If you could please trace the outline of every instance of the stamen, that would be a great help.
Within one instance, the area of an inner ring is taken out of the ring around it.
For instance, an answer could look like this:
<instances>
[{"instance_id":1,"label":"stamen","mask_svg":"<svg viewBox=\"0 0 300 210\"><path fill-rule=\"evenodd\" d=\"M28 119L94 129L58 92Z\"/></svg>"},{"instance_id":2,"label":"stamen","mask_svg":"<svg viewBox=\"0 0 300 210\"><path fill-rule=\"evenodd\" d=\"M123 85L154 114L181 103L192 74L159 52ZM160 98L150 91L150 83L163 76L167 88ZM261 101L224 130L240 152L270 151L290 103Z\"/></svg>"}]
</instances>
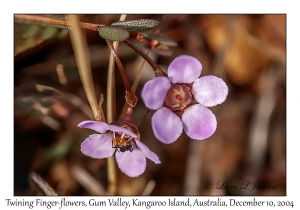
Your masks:
<instances>
[{"instance_id":1,"label":"stamen","mask_svg":"<svg viewBox=\"0 0 300 210\"><path fill-rule=\"evenodd\" d=\"M183 92L182 86L179 86L180 90L181 91L179 92L184 94L184 90Z\"/></svg>"},{"instance_id":2,"label":"stamen","mask_svg":"<svg viewBox=\"0 0 300 210\"><path fill-rule=\"evenodd\" d=\"M192 95L191 89L189 85L185 84L172 84L171 88L170 89L165 96L164 105L168 107L173 111L181 111L188 107L190 104L193 96Z\"/></svg>"},{"instance_id":3,"label":"stamen","mask_svg":"<svg viewBox=\"0 0 300 210\"><path fill-rule=\"evenodd\" d=\"M176 94L179 94L179 91L173 87L172 89L173 89Z\"/></svg>"},{"instance_id":4,"label":"stamen","mask_svg":"<svg viewBox=\"0 0 300 210\"><path fill-rule=\"evenodd\" d=\"M177 104L172 105L173 108L179 107L181 105L177 103Z\"/></svg>"}]
</instances>

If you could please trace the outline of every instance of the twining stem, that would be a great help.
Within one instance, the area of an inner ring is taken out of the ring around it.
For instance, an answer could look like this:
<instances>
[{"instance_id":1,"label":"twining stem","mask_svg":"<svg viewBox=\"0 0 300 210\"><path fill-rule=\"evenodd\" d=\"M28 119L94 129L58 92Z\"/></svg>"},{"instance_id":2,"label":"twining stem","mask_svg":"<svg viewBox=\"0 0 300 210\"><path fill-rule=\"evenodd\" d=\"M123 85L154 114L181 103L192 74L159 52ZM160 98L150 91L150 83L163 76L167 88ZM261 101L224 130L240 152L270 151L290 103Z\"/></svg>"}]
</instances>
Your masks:
<instances>
[{"instance_id":1,"label":"twining stem","mask_svg":"<svg viewBox=\"0 0 300 210\"><path fill-rule=\"evenodd\" d=\"M167 76L167 75L153 60L146 54L141 50L134 45L129 41L127 40L122 41L126 44L140 55L145 59L152 68L154 71L156 77L161 76Z\"/></svg>"},{"instance_id":2,"label":"twining stem","mask_svg":"<svg viewBox=\"0 0 300 210\"><path fill-rule=\"evenodd\" d=\"M71 27L70 21L69 20L57 19L45 16L34 15L20 14L15 14L14 17L17 20L22 21L26 21L39 23L51 25L57 25L62 26ZM97 31L100 29L98 28L105 25L102 24L95 24L91 23L79 22L79 26L82 28L88 29L90 30Z\"/></svg>"},{"instance_id":3,"label":"twining stem","mask_svg":"<svg viewBox=\"0 0 300 210\"><path fill-rule=\"evenodd\" d=\"M134 107L136 104L138 99L137 98L131 88L130 84L128 80L122 64L117 53L114 48L112 42L108 40L106 40L107 43L110 48L112 54L115 60L121 75L123 82L125 86L126 92L126 97L125 95L126 101L130 106Z\"/></svg>"},{"instance_id":4,"label":"twining stem","mask_svg":"<svg viewBox=\"0 0 300 210\"><path fill-rule=\"evenodd\" d=\"M70 33L72 45L73 47L77 65L80 77L86 94L89 102L94 114L95 119L97 120L101 120L101 114L96 97L92 75L90 62L89 57L89 53L87 49L87 45L86 41L83 37L83 35L80 28L78 19L77 15L69 15L70 23L73 29Z\"/></svg>"}]
</instances>

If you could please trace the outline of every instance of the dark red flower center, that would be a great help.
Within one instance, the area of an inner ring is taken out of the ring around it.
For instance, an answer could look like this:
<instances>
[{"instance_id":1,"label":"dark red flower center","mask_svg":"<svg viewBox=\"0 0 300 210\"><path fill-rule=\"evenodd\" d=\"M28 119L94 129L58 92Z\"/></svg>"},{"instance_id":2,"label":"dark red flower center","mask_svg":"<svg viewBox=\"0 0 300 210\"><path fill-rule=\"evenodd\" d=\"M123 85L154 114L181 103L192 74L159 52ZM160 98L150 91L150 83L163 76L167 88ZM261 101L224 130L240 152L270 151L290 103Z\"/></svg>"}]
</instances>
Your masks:
<instances>
[{"instance_id":1,"label":"dark red flower center","mask_svg":"<svg viewBox=\"0 0 300 210\"><path fill-rule=\"evenodd\" d=\"M174 111L181 111L185 109L191 103L192 97L191 89L189 85L185 84L172 84L171 87L167 93L164 101L164 105L168 107Z\"/></svg>"}]
</instances>

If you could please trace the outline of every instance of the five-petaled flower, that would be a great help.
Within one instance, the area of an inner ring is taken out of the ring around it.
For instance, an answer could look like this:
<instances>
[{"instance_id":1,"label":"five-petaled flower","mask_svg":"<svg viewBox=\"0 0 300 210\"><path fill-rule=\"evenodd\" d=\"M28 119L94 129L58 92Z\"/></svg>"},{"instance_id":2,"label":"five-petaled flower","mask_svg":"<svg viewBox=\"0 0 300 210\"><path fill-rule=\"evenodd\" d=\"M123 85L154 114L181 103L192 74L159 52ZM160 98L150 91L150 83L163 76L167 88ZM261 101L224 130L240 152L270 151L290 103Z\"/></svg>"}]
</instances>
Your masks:
<instances>
[{"instance_id":1,"label":"five-petaled flower","mask_svg":"<svg viewBox=\"0 0 300 210\"><path fill-rule=\"evenodd\" d=\"M145 171L146 165L146 157L151 160L157 164L161 163L158 156L153 152L144 144L139 140L139 135L138 135L132 131L136 130L132 126L124 124L120 125L108 124L103 122L97 121L84 121L77 125L78 127L91 129L100 133L101 134L92 134L82 142L81 146L81 150L83 154L90 157L99 159L103 158L107 158L113 155L116 149L115 155L118 166L122 172L131 177L137 177Z\"/></svg>"},{"instance_id":2,"label":"five-petaled flower","mask_svg":"<svg viewBox=\"0 0 300 210\"><path fill-rule=\"evenodd\" d=\"M208 138L215 132L217 125L216 116L206 107L211 107L224 102L228 94L228 88L226 84L222 79L215 76L205 76L199 78L202 68L202 64L194 57L186 55L181 55L173 60L168 69L168 77L157 77L147 82L143 87L141 95L146 107L153 110L158 110L153 114L151 122L153 131L156 138L162 142L168 144L172 143L178 139L182 132L183 129L190 138L197 140L202 140Z\"/></svg>"}]
</instances>

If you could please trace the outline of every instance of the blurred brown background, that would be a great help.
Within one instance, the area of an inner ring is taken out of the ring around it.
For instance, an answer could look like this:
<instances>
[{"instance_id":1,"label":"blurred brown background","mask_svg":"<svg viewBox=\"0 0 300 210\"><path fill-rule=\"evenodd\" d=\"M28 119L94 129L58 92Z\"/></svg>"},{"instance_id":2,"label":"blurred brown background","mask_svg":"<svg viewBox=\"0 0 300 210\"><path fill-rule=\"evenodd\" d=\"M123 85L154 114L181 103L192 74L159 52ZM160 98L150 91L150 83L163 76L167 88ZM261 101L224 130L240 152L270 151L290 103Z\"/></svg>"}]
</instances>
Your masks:
<instances>
[{"instance_id":1,"label":"blurred brown background","mask_svg":"<svg viewBox=\"0 0 300 210\"><path fill-rule=\"evenodd\" d=\"M201 76L212 74L224 78L229 88L229 94L226 102L211 109L217 117L218 125L216 133L211 137L202 141L191 140L184 134L173 144L165 145L155 139L151 129L152 110L140 125L141 140L152 150L157 153L162 163L157 165L148 160L145 173L136 178L128 177L118 170L118 195L286 195L286 14L226 15L187 15L183 14L155 15L131 15L126 16L127 20L151 18L160 21L160 33L178 42L178 47L172 48L173 56L163 56L151 53L151 58L165 70L174 58L183 54L191 55L199 59L203 66ZM14 31L14 195L43 195L42 191L36 186L28 176L31 171L35 171L60 195L99 195L106 192L107 184L107 159L96 160L85 156L80 152L80 144L92 131L76 128L79 122L89 119L86 113L91 113L78 73L69 35L69 31L63 28L15 22ZM97 96L104 95L103 109L106 114L106 88L109 51L105 41L95 31L83 30L86 36L90 52L93 75ZM119 43L119 55L131 84L141 66L143 59L126 45ZM147 63L137 90L139 100L134 112L134 118L136 122L140 121L147 111L140 97L140 93L144 83L155 76ZM81 21L108 25L119 20L120 15L81 15ZM118 117L125 102L124 98L125 90L119 73L116 67L116 108ZM37 91L36 84L52 87L59 91ZM134 43L146 52L142 45L134 40Z\"/></svg>"}]
</instances>

